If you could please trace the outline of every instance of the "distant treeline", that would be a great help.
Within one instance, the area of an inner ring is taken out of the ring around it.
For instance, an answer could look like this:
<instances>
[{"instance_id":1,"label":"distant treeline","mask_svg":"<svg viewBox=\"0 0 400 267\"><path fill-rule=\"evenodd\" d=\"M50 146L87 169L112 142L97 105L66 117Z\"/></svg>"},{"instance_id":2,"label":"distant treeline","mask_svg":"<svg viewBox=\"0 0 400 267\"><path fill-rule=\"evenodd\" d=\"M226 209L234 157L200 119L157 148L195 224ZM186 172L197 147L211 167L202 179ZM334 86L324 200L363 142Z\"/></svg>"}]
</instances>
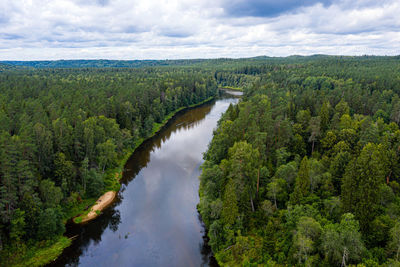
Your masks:
<instances>
[{"instance_id":1,"label":"distant treeline","mask_svg":"<svg viewBox=\"0 0 400 267\"><path fill-rule=\"evenodd\" d=\"M0 61L0 70L2 64L6 66L27 67L40 68L138 68L149 67L172 66L200 67L204 69L222 70L239 68L242 71L247 69L247 74L255 74L251 71L259 71L255 67L262 65L299 64L300 63L317 62L321 60L334 61L358 62L359 63L367 61L382 61L399 60L400 56L389 57L377 56L365 56L361 57L343 56L314 55L312 56L302 56L274 57L262 56L250 58L236 59L228 58L206 59L187 59L165 60L108 60L104 59L96 60L54 60L32 61Z\"/></svg>"}]
</instances>

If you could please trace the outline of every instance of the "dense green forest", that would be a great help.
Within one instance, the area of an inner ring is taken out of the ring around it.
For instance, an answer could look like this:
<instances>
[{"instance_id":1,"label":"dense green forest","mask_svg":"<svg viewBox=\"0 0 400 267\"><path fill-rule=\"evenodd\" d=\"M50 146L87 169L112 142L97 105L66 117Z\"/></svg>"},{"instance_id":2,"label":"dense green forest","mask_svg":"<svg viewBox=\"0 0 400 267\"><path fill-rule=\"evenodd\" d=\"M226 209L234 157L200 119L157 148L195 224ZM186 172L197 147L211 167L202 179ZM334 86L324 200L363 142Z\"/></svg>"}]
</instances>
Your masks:
<instances>
[{"instance_id":1,"label":"dense green forest","mask_svg":"<svg viewBox=\"0 0 400 267\"><path fill-rule=\"evenodd\" d=\"M288 58L263 64L243 65L215 71L215 78L219 84L244 87L245 95L239 104L230 107L220 120L212 141L204 157L205 161L202 167L199 210L208 229L209 243L219 263L224 266L254 266L261 264L272 266L345 266L351 264L362 264L366 266L400 266L400 260L400 86L400 60L395 57L328 57L319 56L307 58Z\"/></svg>"},{"instance_id":2,"label":"dense green forest","mask_svg":"<svg viewBox=\"0 0 400 267\"><path fill-rule=\"evenodd\" d=\"M1 263L12 265L32 247L45 247L57 240L65 230L64 222L79 211L79 208L90 204L105 191L118 190L119 184L114 172L109 171L118 166L123 157L142 140L152 134L154 127L163 122L164 118L179 108L202 102L217 94L217 85L212 75L201 70L187 69L118 69L114 68L70 69L41 69L21 68L4 65L0 74L0 258Z\"/></svg>"},{"instance_id":3,"label":"dense green forest","mask_svg":"<svg viewBox=\"0 0 400 267\"><path fill-rule=\"evenodd\" d=\"M12 265L34 249L47 247L56 242L64 232L66 220L79 213L105 191L119 189L114 171L128 154L174 111L216 96L218 87L238 87L244 90L243 100L223 114L205 155L200 180L200 201L198 209L208 230L209 242L219 263L228 266L263 264L269 266L334 266L354 264L369 266L400 266L400 57L349 57L316 55L308 57L296 56L281 58L260 57L243 59L116 61L108 60L93 60L17 62L0 62L0 265Z\"/></svg>"}]
</instances>

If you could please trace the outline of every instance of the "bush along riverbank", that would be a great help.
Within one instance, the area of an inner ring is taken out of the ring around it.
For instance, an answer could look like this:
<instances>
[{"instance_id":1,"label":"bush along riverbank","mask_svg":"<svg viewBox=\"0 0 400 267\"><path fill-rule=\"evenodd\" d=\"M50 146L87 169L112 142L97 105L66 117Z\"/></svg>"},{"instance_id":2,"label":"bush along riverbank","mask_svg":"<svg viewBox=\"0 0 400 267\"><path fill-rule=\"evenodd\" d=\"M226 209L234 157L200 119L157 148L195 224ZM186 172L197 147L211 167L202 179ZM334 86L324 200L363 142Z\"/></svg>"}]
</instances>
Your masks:
<instances>
[{"instance_id":1,"label":"bush along riverbank","mask_svg":"<svg viewBox=\"0 0 400 267\"><path fill-rule=\"evenodd\" d=\"M207 72L181 69L159 68L151 71L140 69L124 69L116 71L112 69L81 69L77 70L61 69L14 69L0 73L0 90L2 94L0 109L0 118L2 122L0 129L0 209L1 216L0 227L0 266L25 265L33 259L40 256L40 265L53 260L55 251L61 252L69 243L62 236L65 230L65 222L74 217L76 222L91 210L100 196L107 192L118 192L124 164L135 149L146 139L153 135L177 112L183 109L209 100L219 93L215 80ZM9 88L19 88L22 94ZM15 103L14 107L4 103ZM96 217L101 211L95 210ZM103 208L108 205L97 205Z\"/></svg>"}]
</instances>

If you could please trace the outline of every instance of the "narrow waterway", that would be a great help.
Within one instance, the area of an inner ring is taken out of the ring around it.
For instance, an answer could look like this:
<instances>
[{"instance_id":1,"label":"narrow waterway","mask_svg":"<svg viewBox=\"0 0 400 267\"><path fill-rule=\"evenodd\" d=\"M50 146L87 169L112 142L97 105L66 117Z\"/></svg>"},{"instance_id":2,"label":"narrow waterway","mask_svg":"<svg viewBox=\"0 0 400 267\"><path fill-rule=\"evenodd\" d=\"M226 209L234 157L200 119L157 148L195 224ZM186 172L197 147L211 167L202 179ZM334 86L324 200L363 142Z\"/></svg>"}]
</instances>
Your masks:
<instances>
[{"instance_id":1,"label":"narrow waterway","mask_svg":"<svg viewBox=\"0 0 400 267\"><path fill-rule=\"evenodd\" d=\"M221 114L228 108L229 104L237 102L238 98L229 97L220 99L181 113L171 120L159 134L143 143L135 152L126 164L122 182L122 187L117 200L112 206L105 210L101 216L94 221L82 226L69 224L67 230L68 236L76 236L72 246L66 249L61 256L53 265L62 266L216 266L215 261L207 244L204 227L199 217L196 206L199 201L198 191L200 171L199 167L203 161L202 155L211 139L213 130L216 126Z\"/></svg>"}]
</instances>

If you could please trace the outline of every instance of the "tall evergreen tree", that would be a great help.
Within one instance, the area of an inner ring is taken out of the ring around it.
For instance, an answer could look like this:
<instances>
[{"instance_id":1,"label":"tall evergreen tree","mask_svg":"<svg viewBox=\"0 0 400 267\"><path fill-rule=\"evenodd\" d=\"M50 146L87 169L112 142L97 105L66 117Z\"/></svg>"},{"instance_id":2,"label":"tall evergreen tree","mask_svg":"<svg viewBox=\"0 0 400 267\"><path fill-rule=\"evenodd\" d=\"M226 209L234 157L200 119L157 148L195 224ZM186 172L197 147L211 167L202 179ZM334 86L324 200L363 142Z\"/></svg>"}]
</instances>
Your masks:
<instances>
[{"instance_id":1,"label":"tall evergreen tree","mask_svg":"<svg viewBox=\"0 0 400 267\"><path fill-rule=\"evenodd\" d=\"M309 196L308 195L310 191L310 179L308 159L306 155L302 160L300 164L298 174L295 183L294 191L291 196L290 200L292 204L300 204L303 198L307 196Z\"/></svg>"},{"instance_id":2,"label":"tall evergreen tree","mask_svg":"<svg viewBox=\"0 0 400 267\"><path fill-rule=\"evenodd\" d=\"M379 211L379 191L377 190L381 184L385 182L385 175L387 172L387 165L388 161L381 145L376 145L369 142L362 150L359 156L351 162L349 164L343 177L342 190L342 200L345 211L354 213L359 221L363 233L367 234L370 229L370 224L377 215Z\"/></svg>"}]
</instances>

